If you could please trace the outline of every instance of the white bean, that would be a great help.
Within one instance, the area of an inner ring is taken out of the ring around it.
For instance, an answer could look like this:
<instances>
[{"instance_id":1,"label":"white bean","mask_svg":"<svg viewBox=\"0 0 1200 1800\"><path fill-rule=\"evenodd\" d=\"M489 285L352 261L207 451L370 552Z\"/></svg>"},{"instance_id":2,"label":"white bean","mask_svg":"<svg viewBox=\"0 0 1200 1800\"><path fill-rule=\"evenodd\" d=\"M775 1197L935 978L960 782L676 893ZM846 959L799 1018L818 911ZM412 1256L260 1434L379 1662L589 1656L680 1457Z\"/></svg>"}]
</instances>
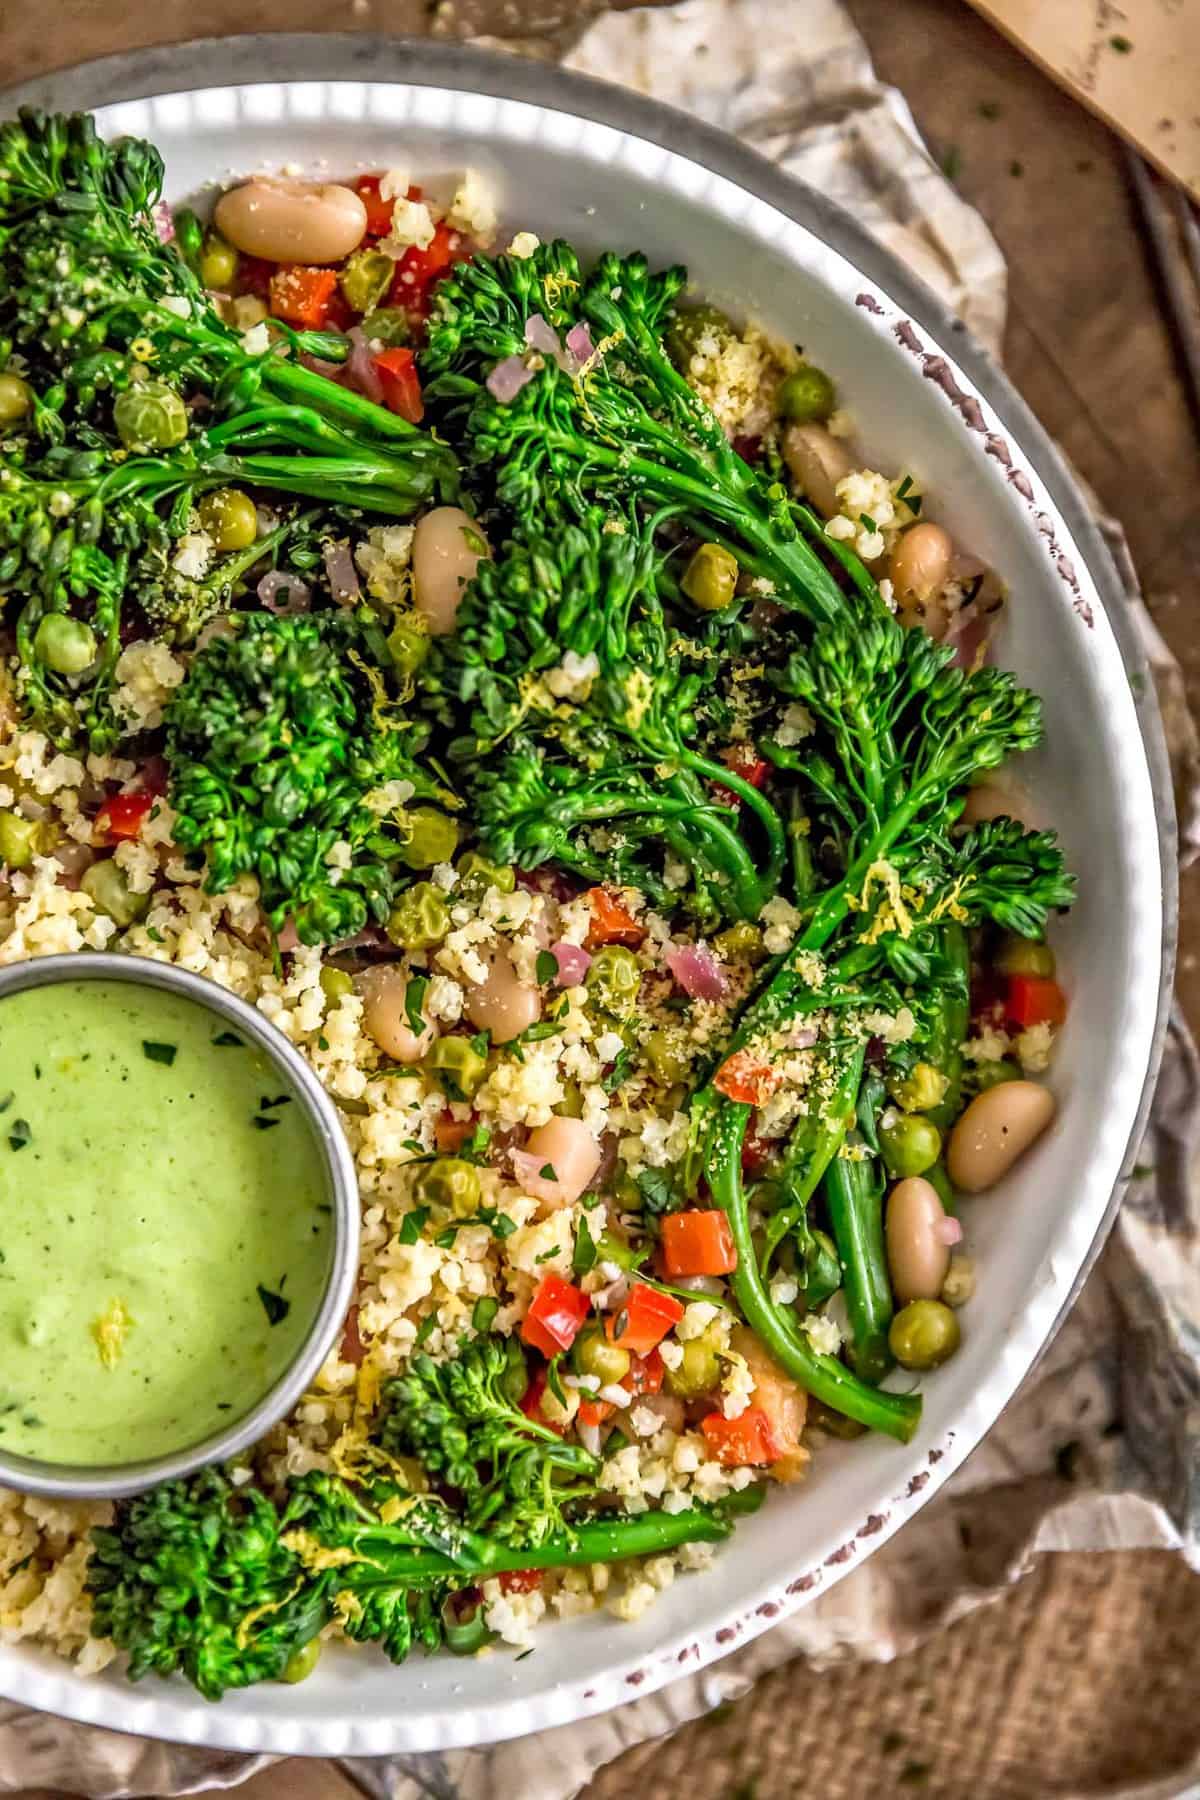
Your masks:
<instances>
[{"instance_id":1,"label":"white bean","mask_svg":"<svg viewBox=\"0 0 1200 1800\"><path fill-rule=\"evenodd\" d=\"M815 424L791 424L783 435L782 453L797 487L824 518L831 518L840 510L836 486L855 466L845 445L822 426Z\"/></svg>"},{"instance_id":2,"label":"white bean","mask_svg":"<svg viewBox=\"0 0 1200 1800\"><path fill-rule=\"evenodd\" d=\"M939 1195L931 1183L921 1177L910 1177L898 1182L887 1197L886 1240L888 1265L895 1297L900 1304L921 1299L935 1299L939 1297L949 1267L950 1251L940 1232L946 1217Z\"/></svg>"},{"instance_id":3,"label":"white bean","mask_svg":"<svg viewBox=\"0 0 1200 1800\"><path fill-rule=\"evenodd\" d=\"M953 1128L947 1145L946 1166L952 1184L970 1194L991 1188L1047 1128L1056 1114L1056 1101L1049 1089L1030 1080L1005 1081L983 1092L972 1101Z\"/></svg>"},{"instance_id":4,"label":"white bean","mask_svg":"<svg viewBox=\"0 0 1200 1800\"><path fill-rule=\"evenodd\" d=\"M367 220L365 204L353 190L339 184L287 181L269 177L256 177L222 195L214 210L214 224L222 236L240 252L277 263L328 264L338 262L356 249L365 235Z\"/></svg>"},{"instance_id":5,"label":"white bean","mask_svg":"<svg viewBox=\"0 0 1200 1800\"><path fill-rule=\"evenodd\" d=\"M509 1042L541 1017L541 996L538 988L521 982L508 955L500 950L491 957L486 980L468 987L465 1006L467 1016L476 1029L489 1031L495 1043Z\"/></svg>"},{"instance_id":6,"label":"white bean","mask_svg":"<svg viewBox=\"0 0 1200 1800\"><path fill-rule=\"evenodd\" d=\"M412 546L412 571L415 607L428 620L430 636L448 635L454 631L459 602L480 561L491 553L479 527L461 508L440 506L425 514L416 525Z\"/></svg>"},{"instance_id":7,"label":"white bean","mask_svg":"<svg viewBox=\"0 0 1200 1800\"><path fill-rule=\"evenodd\" d=\"M889 573L898 607L898 618L906 627L923 626L931 635L940 637L946 626L946 615L940 592L948 577L953 553L953 543L942 527L930 522L921 522L904 532L894 546L889 561Z\"/></svg>"},{"instance_id":8,"label":"white bean","mask_svg":"<svg viewBox=\"0 0 1200 1800\"><path fill-rule=\"evenodd\" d=\"M437 1034L437 1028L422 1010L424 1029L418 1033L414 1031L407 1017L406 998L409 977L398 965L380 965L366 971L360 978L358 986L364 1002L363 1025L366 1032L384 1053L405 1065L415 1064L428 1052Z\"/></svg>"},{"instance_id":9,"label":"white bean","mask_svg":"<svg viewBox=\"0 0 1200 1800\"><path fill-rule=\"evenodd\" d=\"M539 1178L555 1190L552 1197L540 1188L543 1197L563 1203L573 1202L586 1192L600 1165L602 1152L593 1134L581 1120L557 1115L546 1124L531 1131L524 1147L526 1154L539 1158L541 1166L553 1169L553 1175Z\"/></svg>"}]
</instances>

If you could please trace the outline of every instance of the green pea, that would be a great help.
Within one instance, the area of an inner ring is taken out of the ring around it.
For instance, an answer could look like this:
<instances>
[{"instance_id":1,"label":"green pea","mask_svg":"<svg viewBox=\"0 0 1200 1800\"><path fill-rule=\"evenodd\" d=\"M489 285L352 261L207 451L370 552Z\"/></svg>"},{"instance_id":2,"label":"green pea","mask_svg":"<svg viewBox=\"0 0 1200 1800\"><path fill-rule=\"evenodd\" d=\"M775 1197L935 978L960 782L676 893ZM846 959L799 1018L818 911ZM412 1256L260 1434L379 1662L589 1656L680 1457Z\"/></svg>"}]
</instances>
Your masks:
<instances>
[{"instance_id":1,"label":"green pea","mask_svg":"<svg viewBox=\"0 0 1200 1800\"><path fill-rule=\"evenodd\" d=\"M634 1011L641 985L641 969L636 957L628 948L618 945L608 945L597 951L586 974L586 985L590 996L597 1006L617 1019L628 1019Z\"/></svg>"},{"instance_id":2,"label":"green pea","mask_svg":"<svg viewBox=\"0 0 1200 1800\"><path fill-rule=\"evenodd\" d=\"M905 1178L923 1174L937 1162L941 1152L941 1134L932 1122L919 1114L900 1114L893 1118L886 1117L879 1130L880 1145L888 1172L895 1178Z\"/></svg>"},{"instance_id":3,"label":"green pea","mask_svg":"<svg viewBox=\"0 0 1200 1800\"><path fill-rule=\"evenodd\" d=\"M321 1651L321 1643L319 1637L313 1637L290 1656L283 1669L281 1679L288 1684L295 1684L303 1681L311 1675L320 1659Z\"/></svg>"},{"instance_id":4,"label":"green pea","mask_svg":"<svg viewBox=\"0 0 1200 1800\"><path fill-rule=\"evenodd\" d=\"M247 494L236 488L214 490L203 496L198 504L197 511L202 529L209 535L217 551L228 552L245 549L254 543L258 534L258 515L254 502Z\"/></svg>"},{"instance_id":5,"label":"green pea","mask_svg":"<svg viewBox=\"0 0 1200 1800\"><path fill-rule=\"evenodd\" d=\"M415 1186L421 1203L446 1208L458 1219L469 1219L478 1211L482 1190L478 1170L473 1164L457 1158L442 1158L425 1168Z\"/></svg>"},{"instance_id":6,"label":"green pea","mask_svg":"<svg viewBox=\"0 0 1200 1800\"><path fill-rule=\"evenodd\" d=\"M824 422L833 411L836 403L835 389L830 377L818 367L803 363L780 383L776 396L776 409L780 417L795 423Z\"/></svg>"},{"instance_id":7,"label":"green pea","mask_svg":"<svg viewBox=\"0 0 1200 1800\"><path fill-rule=\"evenodd\" d=\"M720 1378L720 1367L717 1352L705 1333L682 1344L682 1360L677 1368L666 1371L666 1384L672 1393L683 1399L693 1399L715 1388Z\"/></svg>"},{"instance_id":8,"label":"green pea","mask_svg":"<svg viewBox=\"0 0 1200 1800\"><path fill-rule=\"evenodd\" d=\"M354 312L368 315L389 291L396 269L396 264L391 257L378 250L363 248L351 255L344 266L340 279L341 288L347 302Z\"/></svg>"},{"instance_id":9,"label":"green pea","mask_svg":"<svg viewBox=\"0 0 1200 1800\"><path fill-rule=\"evenodd\" d=\"M398 621L393 627L386 640L386 647L394 669L401 677L412 678L427 660L431 647L431 640L428 633L405 621Z\"/></svg>"},{"instance_id":10,"label":"green pea","mask_svg":"<svg viewBox=\"0 0 1200 1800\"><path fill-rule=\"evenodd\" d=\"M487 1071L487 1060L474 1047L467 1037L450 1035L437 1039L422 1060L422 1068L450 1083L464 1099L471 1099L483 1081Z\"/></svg>"},{"instance_id":11,"label":"green pea","mask_svg":"<svg viewBox=\"0 0 1200 1800\"><path fill-rule=\"evenodd\" d=\"M806 1412L806 1425L820 1430L838 1439L851 1440L863 1436L868 1428L827 1406L810 1395Z\"/></svg>"},{"instance_id":12,"label":"green pea","mask_svg":"<svg viewBox=\"0 0 1200 1800\"><path fill-rule=\"evenodd\" d=\"M27 417L33 408L34 400L33 390L27 382L13 373L2 373L0 377L0 425L12 425Z\"/></svg>"},{"instance_id":13,"label":"green pea","mask_svg":"<svg viewBox=\"0 0 1200 1800\"><path fill-rule=\"evenodd\" d=\"M682 373L688 374L692 360L704 339L713 339L718 355L737 335L736 329L727 314L709 304L681 310L672 317L665 334L665 344L671 360Z\"/></svg>"},{"instance_id":14,"label":"green pea","mask_svg":"<svg viewBox=\"0 0 1200 1800\"><path fill-rule=\"evenodd\" d=\"M432 948L444 939L450 927L450 917L444 894L432 882L418 882L399 896L389 915L386 927L388 938L400 948L411 951Z\"/></svg>"},{"instance_id":15,"label":"green pea","mask_svg":"<svg viewBox=\"0 0 1200 1800\"><path fill-rule=\"evenodd\" d=\"M924 1299L911 1302L894 1316L889 1331L889 1346L896 1359L903 1367L914 1370L926 1370L939 1366L955 1353L961 1343L961 1332L957 1318L952 1310L941 1301Z\"/></svg>"},{"instance_id":16,"label":"green pea","mask_svg":"<svg viewBox=\"0 0 1200 1800\"><path fill-rule=\"evenodd\" d=\"M619 1210L623 1212L639 1212L644 1208L645 1198L637 1181L623 1168L622 1172L615 1177L612 1186L613 1196Z\"/></svg>"},{"instance_id":17,"label":"green pea","mask_svg":"<svg viewBox=\"0 0 1200 1800\"><path fill-rule=\"evenodd\" d=\"M332 1003L338 1003L342 997L353 992L355 984L351 975L342 969L331 966L326 966L321 969L320 982L323 994Z\"/></svg>"},{"instance_id":18,"label":"green pea","mask_svg":"<svg viewBox=\"0 0 1200 1800\"><path fill-rule=\"evenodd\" d=\"M36 660L44 666L60 674L71 675L81 674L91 666L96 659L97 647L95 634L87 624L59 612L44 616L35 633L33 647Z\"/></svg>"},{"instance_id":19,"label":"green pea","mask_svg":"<svg viewBox=\"0 0 1200 1800\"><path fill-rule=\"evenodd\" d=\"M134 894L123 871L113 859L106 859L92 864L82 874L80 885L98 910L104 913L120 927L125 928L144 916L149 906L150 894Z\"/></svg>"},{"instance_id":20,"label":"green pea","mask_svg":"<svg viewBox=\"0 0 1200 1800\"><path fill-rule=\"evenodd\" d=\"M163 450L177 447L188 435L188 417L182 398L163 381L134 382L118 396L114 406L114 423L123 445L130 450Z\"/></svg>"},{"instance_id":21,"label":"green pea","mask_svg":"<svg viewBox=\"0 0 1200 1800\"><path fill-rule=\"evenodd\" d=\"M620 1383L629 1372L631 1361L628 1351L610 1342L599 1328L590 1328L578 1334L572 1346L571 1359L577 1375L597 1377L603 1386Z\"/></svg>"},{"instance_id":22,"label":"green pea","mask_svg":"<svg viewBox=\"0 0 1200 1800\"><path fill-rule=\"evenodd\" d=\"M648 1036L643 1046L644 1055L651 1069L660 1082L671 1085L686 1079L690 1068L690 1059L684 1045L675 1034L661 1028L656 1028Z\"/></svg>"},{"instance_id":23,"label":"green pea","mask_svg":"<svg viewBox=\"0 0 1200 1800\"><path fill-rule=\"evenodd\" d=\"M905 1112L923 1112L932 1110L943 1098L949 1085L947 1076L930 1063L916 1062L907 1075L889 1077L886 1084L890 1095Z\"/></svg>"},{"instance_id":24,"label":"green pea","mask_svg":"<svg viewBox=\"0 0 1200 1800\"><path fill-rule=\"evenodd\" d=\"M1052 978L1056 971L1056 959L1049 945L1009 933L1003 939L994 959L995 968L1007 976L1027 976Z\"/></svg>"},{"instance_id":25,"label":"green pea","mask_svg":"<svg viewBox=\"0 0 1200 1800\"><path fill-rule=\"evenodd\" d=\"M506 895L513 893L516 885L515 871L511 865L496 863L471 849L460 856L456 866L465 893L472 898L478 898L491 887Z\"/></svg>"},{"instance_id":26,"label":"green pea","mask_svg":"<svg viewBox=\"0 0 1200 1800\"><path fill-rule=\"evenodd\" d=\"M582 1091L578 1082L568 1078L564 1084L563 1098L558 1104L556 1110L560 1115L575 1119L582 1119L584 1111Z\"/></svg>"},{"instance_id":27,"label":"green pea","mask_svg":"<svg viewBox=\"0 0 1200 1800\"><path fill-rule=\"evenodd\" d=\"M979 1092L983 1092L990 1088L1003 1083L1021 1078L1021 1070L1014 1062L1004 1059L984 1059L968 1065L967 1078L969 1085Z\"/></svg>"},{"instance_id":28,"label":"green pea","mask_svg":"<svg viewBox=\"0 0 1200 1800\"><path fill-rule=\"evenodd\" d=\"M199 261L199 275L204 286L211 290L229 291L235 281L239 265L239 252L216 231L210 229L204 238Z\"/></svg>"},{"instance_id":29,"label":"green pea","mask_svg":"<svg viewBox=\"0 0 1200 1800\"><path fill-rule=\"evenodd\" d=\"M19 869L28 867L40 846L41 828L37 822L25 818L15 811L2 811L0 815L0 859L9 869Z\"/></svg>"},{"instance_id":30,"label":"green pea","mask_svg":"<svg viewBox=\"0 0 1200 1800\"><path fill-rule=\"evenodd\" d=\"M409 837L400 852L401 859L410 869L429 868L448 861L452 858L457 847L460 833L457 823L441 810L427 806L418 806L408 810Z\"/></svg>"},{"instance_id":31,"label":"green pea","mask_svg":"<svg viewBox=\"0 0 1200 1800\"><path fill-rule=\"evenodd\" d=\"M611 1263L627 1271L631 1271L637 1267L639 1262L639 1254L631 1244L609 1232L603 1232L597 1241L596 1246L598 1263Z\"/></svg>"},{"instance_id":32,"label":"green pea","mask_svg":"<svg viewBox=\"0 0 1200 1800\"><path fill-rule=\"evenodd\" d=\"M378 342L385 348L406 346L410 342L411 330L407 314L400 308L385 307L373 309L363 318L362 327L365 339L370 343Z\"/></svg>"},{"instance_id":33,"label":"green pea","mask_svg":"<svg viewBox=\"0 0 1200 1800\"><path fill-rule=\"evenodd\" d=\"M743 960L755 967L764 960L767 954L761 928L749 922L743 921L724 929L713 939L713 947L723 960L732 961Z\"/></svg>"},{"instance_id":34,"label":"green pea","mask_svg":"<svg viewBox=\"0 0 1200 1800\"><path fill-rule=\"evenodd\" d=\"M713 612L723 610L733 600L739 575L737 559L721 545L709 542L700 545L690 560L681 582L682 591L703 611Z\"/></svg>"}]
</instances>

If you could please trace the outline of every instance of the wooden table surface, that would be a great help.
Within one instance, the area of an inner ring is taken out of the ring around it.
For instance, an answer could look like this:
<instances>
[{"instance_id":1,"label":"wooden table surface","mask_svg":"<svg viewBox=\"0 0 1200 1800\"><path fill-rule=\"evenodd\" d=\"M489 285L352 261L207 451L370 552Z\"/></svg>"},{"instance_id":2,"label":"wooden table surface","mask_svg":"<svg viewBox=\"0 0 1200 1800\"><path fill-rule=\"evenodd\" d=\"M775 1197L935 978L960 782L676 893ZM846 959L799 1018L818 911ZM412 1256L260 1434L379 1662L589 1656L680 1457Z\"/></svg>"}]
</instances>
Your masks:
<instances>
[{"instance_id":1,"label":"wooden table surface","mask_svg":"<svg viewBox=\"0 0 1200 1800\"><path fill-rule=\"evenodd\" d=\"M1184 397L1166 325L1139 239L1119 146L1105 129L1032 67L960 0L845 0L871 47L880 75L903 90L935 154L953 166L960 190L986 217L1009 259L1010 309L1004 360L1016 384L1108 510L1122 519L1155 619L1182 666L1193 706L1200 698L1200 631L1196 629L1193 591L1200 555L1200 437ZM123 9L88 0L56 0L52 10L17 4L0 11L0 65L9 81L119 48L255 29L362 29L466 35L479 29L510 36L549 32L603 10L602 0L456 0L129 0ZM332 1765L291 1763L261 1775L238 1791L249 1800L340 1800L358 1792ZM1185 877L1180 992L1193 1023L1200 1022L1200 944L1195 925L1200 873ZM621 1791L616 1769L603 1782L607 1795ZM1093 1677L1083 1656L1078 1679L1084 1685ZM1029 1792L1048 1790L1050 1771L1044 1784L1031 1777ZM1103 1719L1097 1721L1097 1744L1106 1740ZM639 1762L639 1784L650 1771Z\"/></svg>"}]
</instances>

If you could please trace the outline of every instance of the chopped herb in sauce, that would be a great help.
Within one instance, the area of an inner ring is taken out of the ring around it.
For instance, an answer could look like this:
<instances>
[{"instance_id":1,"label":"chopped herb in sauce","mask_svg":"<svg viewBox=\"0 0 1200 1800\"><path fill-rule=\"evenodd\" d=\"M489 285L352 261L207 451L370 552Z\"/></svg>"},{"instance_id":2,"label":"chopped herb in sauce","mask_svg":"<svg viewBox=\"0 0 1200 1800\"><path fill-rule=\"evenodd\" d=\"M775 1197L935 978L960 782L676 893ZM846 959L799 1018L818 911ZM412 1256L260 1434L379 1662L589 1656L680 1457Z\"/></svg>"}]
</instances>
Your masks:
<instances>
[{"instance_id":1,"label":"chopped herb in sauce","mask_svg":"<svg viewBox=\"0 0 1200 1800\"><path fill-rule=\"evenodd\" d=\"M143 1053L147 1060L170 1067L174 1063L177 1053L177 1045L149 1040L143 1040L142 1047Z\"/></svg>"},{"instance_id":2,"label":"chopped herb in sauce","mask_svg":"<svg viewBox=\"0 0 1200 1800\"><path fill-rule=\"evenodd\" d=\"M260 1113L252 1116L251 1123L257 1130L264 1131L279 1126L280 1121L277 1117L264 1115Z\"/></svg>"},{"instance_id":3,"label":"chopped herb in sauce","mask_svg":"<svg viewBox=\"0 0 1200 1800\"><path fill-rule=\"evenodd\" d=\"M481 1335L489 1332L499 1310L499 1301L493 1296L484 1296L477 1301L472 1313L472 1328Z\"/></svg>"},{"instance_id":4,"label":"chopped herb in sauce","mask_svg":"<svg viewBox=\"0 0 1200 1800\"><path fill-rule=\"evenodd\" d=\"M8 1141L11 1149L15 1151L22 1149L32 1140L32 1130L28 1121L21 1118L14 1120L8 1135Z\"/></svg>"},{"instance_id":5,"label":"chopped herb in sauce","mask_svg":"<svg viewBox=\"0 0 1200 1800\"><path fill-rule=\"evenodd\" d=\"M234 1032L227 1030L223 1030L212 1038L213 1045L217 1047L243 1047L243 1040Z\"/></svg>"},{"instance_id":6,"label":"chopped herb in sauce","mask_svg":"<svg viewBox=\"0 0 1200 1800\"><path fill-rule=\"evenodd\" d=\"M291 1309L290 1303L282 1294L268 1289L261 1284L257 1284L256 1290L269 1323L272 1327L282 1322L288 1315Z\"/></svg>"}]
</instances>

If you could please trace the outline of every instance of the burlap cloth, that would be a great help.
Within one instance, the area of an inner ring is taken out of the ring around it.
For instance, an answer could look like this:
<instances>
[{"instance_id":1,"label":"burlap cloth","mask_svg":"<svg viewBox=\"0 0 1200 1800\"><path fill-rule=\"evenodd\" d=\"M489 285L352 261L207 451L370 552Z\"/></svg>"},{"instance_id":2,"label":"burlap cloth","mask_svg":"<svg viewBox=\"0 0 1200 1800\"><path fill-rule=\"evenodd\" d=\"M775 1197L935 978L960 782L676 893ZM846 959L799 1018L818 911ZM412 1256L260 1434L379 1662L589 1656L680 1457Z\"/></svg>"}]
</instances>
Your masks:
<instances>
[{"instance_id":1,"label":"burlap cloth","mask_svg":"<svg viewBox=\"0 0 1200 1800\"><path fill-rule=\"evenodd\" d=\"M1198 1681L1187 1651L1195 1635L1196 1589L1177 1581L1178 1555L1200 1568L1196 1433L1200 1427L1200 1192L1196 1180L1200 1060L1182 1019L1174 1017L1152 1117L1114 1233L1070 1317L993 1432L931 1505L866 1563L801 1613L713 1667L618 1711L507 1746L343 1765L358 1786L383 1800L565 1800L624 1749L647 1746L594 1783L594 1800L615 1800L652 1772L653 1788L685 1782L691 1800L753 1800L760 1777L774 1794L975 1793L987 1769L989 1795L1049 1792L1037 1753L1051 1729L1063 1744L1052 1792L1082 1795L1086 1747L1096 1716L1129 1709L1130 1753L1103 1792L1144 1800L1191 1791L1187 1771L1159 1780L1162 1720L1195 1711ZM592 24L564 58L566 65L641 88L729 129L844 204L959 311L982 341L998 350L1005 316L1005 267L997 244L928 156L902 96L877 83L865 46L836 0L686 0L676 8L611 15ZM0 1705L0 1792L37 1786L101 1796L184 1793L235 1785L271 1759L215 1755L79 1727ZM1177 670L1144 609L1118 526L1104 521L1168 721L1185 862L1200 848L1198 746ZM964 1633L944 1629L1023 1581L1015 1600L997 1611L990 1687L963 1681ZM1049 1603L1060 1584L1051 1551L1146 1551L1116 1590L1100 1557L1065 1611ZM1068 1718L1066 1676L1091 1632L1110 1633L1109 1678ZM1128 1680L1128 1651L1146 1642L1146 1617L1158 1619L1154 1684ZM812 1677L799 1724L796 1671L780 1667L801 1654L823 1666L856 1658L860 1666ZM899 1682L889 1659L924 1643ZM1184 1745L1200 1777L1200 1725ZM707 1713L665 1748L652 1741ZM753 1702L729 1709L758 1680Z\"/></svg>"}]
</instances>

